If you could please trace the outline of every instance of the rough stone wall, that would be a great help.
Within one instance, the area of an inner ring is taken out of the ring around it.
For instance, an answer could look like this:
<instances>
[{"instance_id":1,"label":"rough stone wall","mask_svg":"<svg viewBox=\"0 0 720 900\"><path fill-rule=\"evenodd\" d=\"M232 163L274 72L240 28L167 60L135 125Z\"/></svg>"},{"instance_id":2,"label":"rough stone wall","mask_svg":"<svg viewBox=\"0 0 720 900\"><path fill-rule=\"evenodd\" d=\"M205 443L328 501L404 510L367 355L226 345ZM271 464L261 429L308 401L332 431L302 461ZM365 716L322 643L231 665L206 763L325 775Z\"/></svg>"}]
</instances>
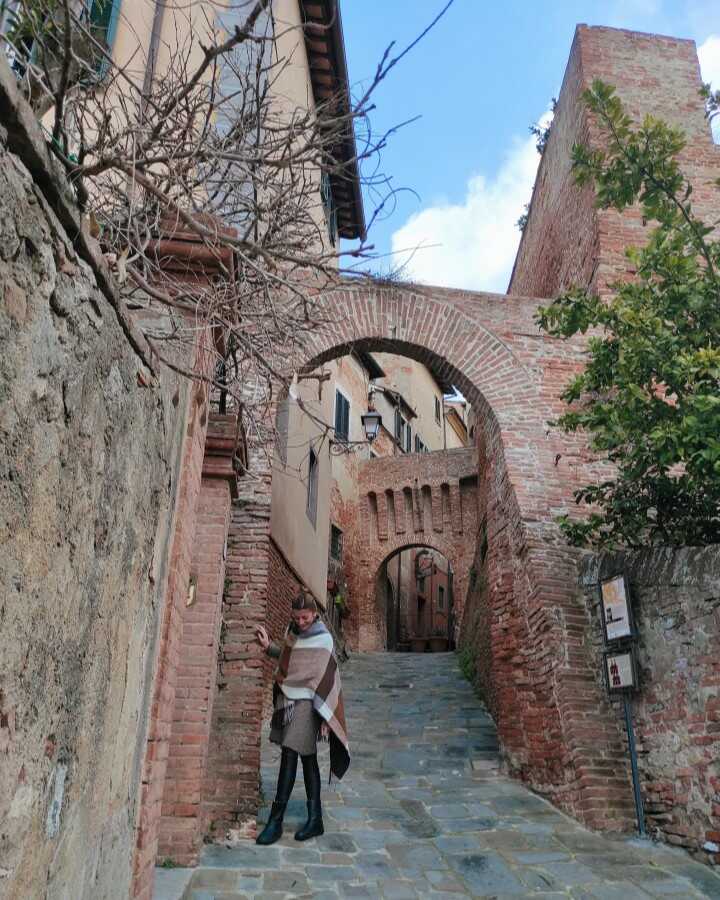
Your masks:
<instances>
[{"instance_id":1,"label":"rough stone wall","mask_svg":"<svg viewBox=\"0 0 720 900\"><path fill-rule=\"evenodd\" d=\"M701 79L694 41L608 28L578 25L550 135L538 171L527 225L523 234L508 292L517 296L553 297L574 283L599 292L607 291L610 283L630 268L624 253L626 246L643 244L647 230L636 208L622 213L595 209L592 185L579 190L572 177L570 153L574 142L602 146L597 127L585 110L580 95L597 77L615 86L630 115L638 122L648 113L683 128L689 142L680 159L694 186L693 202L697 210L713 222L717 208L717 189L714 184L720 162L720 148L714 145L699 96Z\"/></svg>"},{"instance_id":2,"label":"rough stone wall","mask_svg":"<svg viewBox=\"0 0 720 900\"><path fill-rule=\"evenodd\" d=\"M0 540L2 544L0 619L2 630L0 669L0 894L6 898L127 898L130 892L131 860L159 611L162 607L185 408L184 387L177 408L170 402L177 386L174 378L152 379L133 351L113 309L88 266L80 258L46 198L69 189L50 167L42 172L44 143L28 141L26 149L36 180L0 141L0 330L3 352L0 358ZM12 146L17 149L24 138L15 120ZM4 122L12 118L4 105Z\"/></svg>"},{"instance_id":3,"label":"rough stone wall","mask_svg":"<svg viewBox=\"0 0 720 900\"><path fill-rule=\"evenodd\" d=\"M602 633L598 581L624 569L628 574L637 629L640 687L632 702L638 750L640 774L647 828L654 837L690 849L698 858L720 864L720 547L697 549L660 548L632 555L589 556L582 565L580 582L582 598L591 612L591 626L587 631L587 641L596 664L596 676L601 684ZM625 721L621 702L613 701L613 710L619 722Z\"/></svg>"}]
</instances>

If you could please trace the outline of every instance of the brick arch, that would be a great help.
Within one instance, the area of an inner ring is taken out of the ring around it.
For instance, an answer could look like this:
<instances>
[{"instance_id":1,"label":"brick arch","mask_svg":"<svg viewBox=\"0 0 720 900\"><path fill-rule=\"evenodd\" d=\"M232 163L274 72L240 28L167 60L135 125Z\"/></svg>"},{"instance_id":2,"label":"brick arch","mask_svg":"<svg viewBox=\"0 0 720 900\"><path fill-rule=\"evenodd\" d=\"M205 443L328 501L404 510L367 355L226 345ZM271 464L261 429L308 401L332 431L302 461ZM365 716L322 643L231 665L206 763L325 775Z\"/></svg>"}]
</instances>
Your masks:
<instances>
[{"instance_id":1,"label":"brick arch","mask_svg":"<svg viewBox=\"0 0 720 900\"><path fill-rule=\"evenodd\" d=\"M583 344L555 341L540 333L534 320L542 300L448 290L346 285L326 293L319 304L323 324L307 335L303 352L292 364L297 368L316 366L357 349L391 353L415 359L457 386L477 411L480 455L478 525L482 520L487 551L479 560L477 535L466 535L476 566L487 578L484 626L489 657L483 691L494 716L509 769L590 825L618 829L628 827L630 807L625 801L626 773L618 762L622 753L621 737L595 677L595 662L582 640L589 616L576 597L577 555L562 539L554 517L573 506L573 490L596 473L582 456L579 441L554 432L548 424L562 409L559 397L562 387L582 364ZM374 592L376 551L356 536L354 590L361 603ZM366 602L367 617L348 622L358 649L378 649L379 624ZM598 771L609 772L598 797L588 795L588 788ZM383 559L392 549L383 539ZM385 491L377 490L379 504Z\"/></svg>"},{"instance_id":2,"label":"brick arch","mask_svg":"<svg viewBox=\"0 0 720 900\"><path fill-rule=\"evenodd\" d=\"M383 565L399 552L416 548L427 548L441 553L450 563L454 572L458 572L464 567L461 556L453 542L436 536L425 539L397 539L379 546L375 559L370 561L370 569L374 569L376 577Z\"/></svg>"},{"instance_id":3,"label":"brick arch","mask_svg":"<svg viewBox=\"0 0 720 900\"><path fill-rule=\"evenodd\" d=\"M398 553L415 548L431 549L438 552L444 556L448 563L453 574L454 593L459 585L462 591L466 588L471 559L461 552L455 543L434 535L426 540L408 539L404 540L398 539L392 542L394 549L388 550L387 546L383 544L382 551L388 551L383 555L381 551L376 556L377 566L374 561L370 563L370 572L374 571L374 576L369 579L369 587L374 596L368 599L375 601L372 605L379 632L387 633L387 606L380 601L386 599L381 590L381 578L384 571L384 566L392 560Z\"/></svg>"},{"instance_id":4,"label":"brick arch","mask_svg":"<svg viewBox=\"0 0 720 900\"><path fill-rule=\"evenodd\" d=\"M473 472L478 488L474 527L452 537L463 545L477 571L482 566L484 647L488 647L482 690L495 719L508 769L592 826L627 827L630 808L621 798L630 796L622 768L623 750L617 726L595 676L595 663L583 641L589 615L576 596L576 554L563 543L553 517L572 505L572 490L592 476L571 439L551 432L546 423L560 412L560 387L582 365L582 344L560 343L540 334L533 320L541 301L436 289L424 290L361 286L342 286L321 296L315 315L322 323L303 336L303 345L273 363L288 375L344 355L354 347L415 358L461 389L478 413L478 456ZM228 613L218 678L224 687L216 699L204 805L208 819L236 824L255 805L264 677L255 658L246 658L254 623L271 618L276 597L268 576L274 553L269 531L270 471L249 482L233 510L228 561L233 583L227 593ZM358 616L357 610L373 593L379 553L357 528L351 540L352 572L348 574L351 604L348 628L351 649L377 649L379 631L372 615ZM376 484L377 507L386 506L386 488L415 483L399 476ZM451 491L463 489L462 479L452 484L443 468L428 484L439 486L448 481ZM382 558L402 545L386 532L381 536ZM438 532L449 539L434 523L416 544L434 546ZM443 466L451 465L453 451L441 452L431 455ZM241 801L234 802L235 771L242 772ZM357 519L370 519L370 503L363 503ZM483 525L482 543L477 540L480 521ZM463 584L454 593L462 600ZM259 448L254 463L260 468Z\"/></svg>"}]
</instances>

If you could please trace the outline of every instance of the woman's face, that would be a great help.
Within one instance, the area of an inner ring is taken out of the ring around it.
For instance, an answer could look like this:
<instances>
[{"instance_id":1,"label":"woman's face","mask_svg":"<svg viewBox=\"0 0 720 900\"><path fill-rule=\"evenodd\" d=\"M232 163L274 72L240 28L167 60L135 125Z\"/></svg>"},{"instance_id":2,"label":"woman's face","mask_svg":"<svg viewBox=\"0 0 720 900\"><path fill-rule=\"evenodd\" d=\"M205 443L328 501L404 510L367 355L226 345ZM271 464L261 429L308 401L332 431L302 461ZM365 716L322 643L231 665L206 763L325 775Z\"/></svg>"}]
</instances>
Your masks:
<instances>
[{"instance_id":1,"label":"woman's face","mask_svg":"<svg viewBox=\"0 0 720 900\"><path fill-rule=\"evenodd\" d=\"M296 626L299 632L305 632L314 622L316 614L311 610L304 609L300 610L292 610L292 619Z\"/></svg>"}]
</instances>

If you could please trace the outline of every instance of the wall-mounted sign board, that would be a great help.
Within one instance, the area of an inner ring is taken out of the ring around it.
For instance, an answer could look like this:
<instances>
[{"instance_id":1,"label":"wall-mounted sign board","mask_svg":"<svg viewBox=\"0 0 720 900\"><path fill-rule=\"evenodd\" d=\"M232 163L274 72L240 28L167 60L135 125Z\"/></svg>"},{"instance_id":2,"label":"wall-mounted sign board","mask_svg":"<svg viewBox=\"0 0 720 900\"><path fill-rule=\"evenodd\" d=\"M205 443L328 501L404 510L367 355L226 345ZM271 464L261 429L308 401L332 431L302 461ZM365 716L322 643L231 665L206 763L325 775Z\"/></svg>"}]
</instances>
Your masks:
<instances>
[{"instance_id":1,"label":"wall-mounted sign board","mask_svg":"<svg viewBox=\"0 0 720 900\"><path fill-rule=\"evenodd\" d=\"M620 691L633 689L638 687L637 669L635 655L632 649L618 651L609 651L604 654L604 663L606 683L609 691Z\"/></svg>"},{"instance_id":2,"label":"wall-mounted sign board","mask_svg":"<svg viewBox=\"0 0 720 900\"><path fill-rule=\"evenodd\" d=\"M603 628L606 643L629 638L634 635L634 629L628 584L624 575L621 574L600 582L600 590Z\"/></svg>"}]
</instances>

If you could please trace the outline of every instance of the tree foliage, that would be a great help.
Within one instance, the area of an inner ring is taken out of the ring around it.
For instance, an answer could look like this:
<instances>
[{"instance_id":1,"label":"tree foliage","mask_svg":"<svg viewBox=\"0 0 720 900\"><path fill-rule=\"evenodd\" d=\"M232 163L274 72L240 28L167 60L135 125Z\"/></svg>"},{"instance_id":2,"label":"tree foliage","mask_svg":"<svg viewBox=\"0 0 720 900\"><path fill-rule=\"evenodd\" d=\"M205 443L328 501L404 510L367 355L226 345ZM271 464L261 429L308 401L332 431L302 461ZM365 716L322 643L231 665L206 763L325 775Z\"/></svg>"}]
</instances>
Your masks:
<instances>
[{"instance_id":1,"label":"tree foliage","mask_svg":"<svg viewBox=\"0 0 720 900\"><path fill-rule=\"evenodd\" d=\"M651 542L675 545L701 545L720 542L720 243L712 235L713 227L698 216L693 206L693 189L677 160L686 143L682 131L648 115L637 128L611 86L596 80L583 99L595 116L604 140L604 148L573 147L573 167L577 184L594 183L599 208L621 211L638 203L644 221L655 223L643 248L627 248L626 255L634 274L612 285L611 297L598 297L576 287L539 311L538 322L547 333L565 338L589 332L587 366L568 385L561 397L569 407L556 423L567 432L586 432L593 450L614 464L615 476L575 491L576 503L592 505L588 517L579 522L563 516L560 524L572 544L602 547L622 545L636 547Z\"/></svg>"}]
</instances>

